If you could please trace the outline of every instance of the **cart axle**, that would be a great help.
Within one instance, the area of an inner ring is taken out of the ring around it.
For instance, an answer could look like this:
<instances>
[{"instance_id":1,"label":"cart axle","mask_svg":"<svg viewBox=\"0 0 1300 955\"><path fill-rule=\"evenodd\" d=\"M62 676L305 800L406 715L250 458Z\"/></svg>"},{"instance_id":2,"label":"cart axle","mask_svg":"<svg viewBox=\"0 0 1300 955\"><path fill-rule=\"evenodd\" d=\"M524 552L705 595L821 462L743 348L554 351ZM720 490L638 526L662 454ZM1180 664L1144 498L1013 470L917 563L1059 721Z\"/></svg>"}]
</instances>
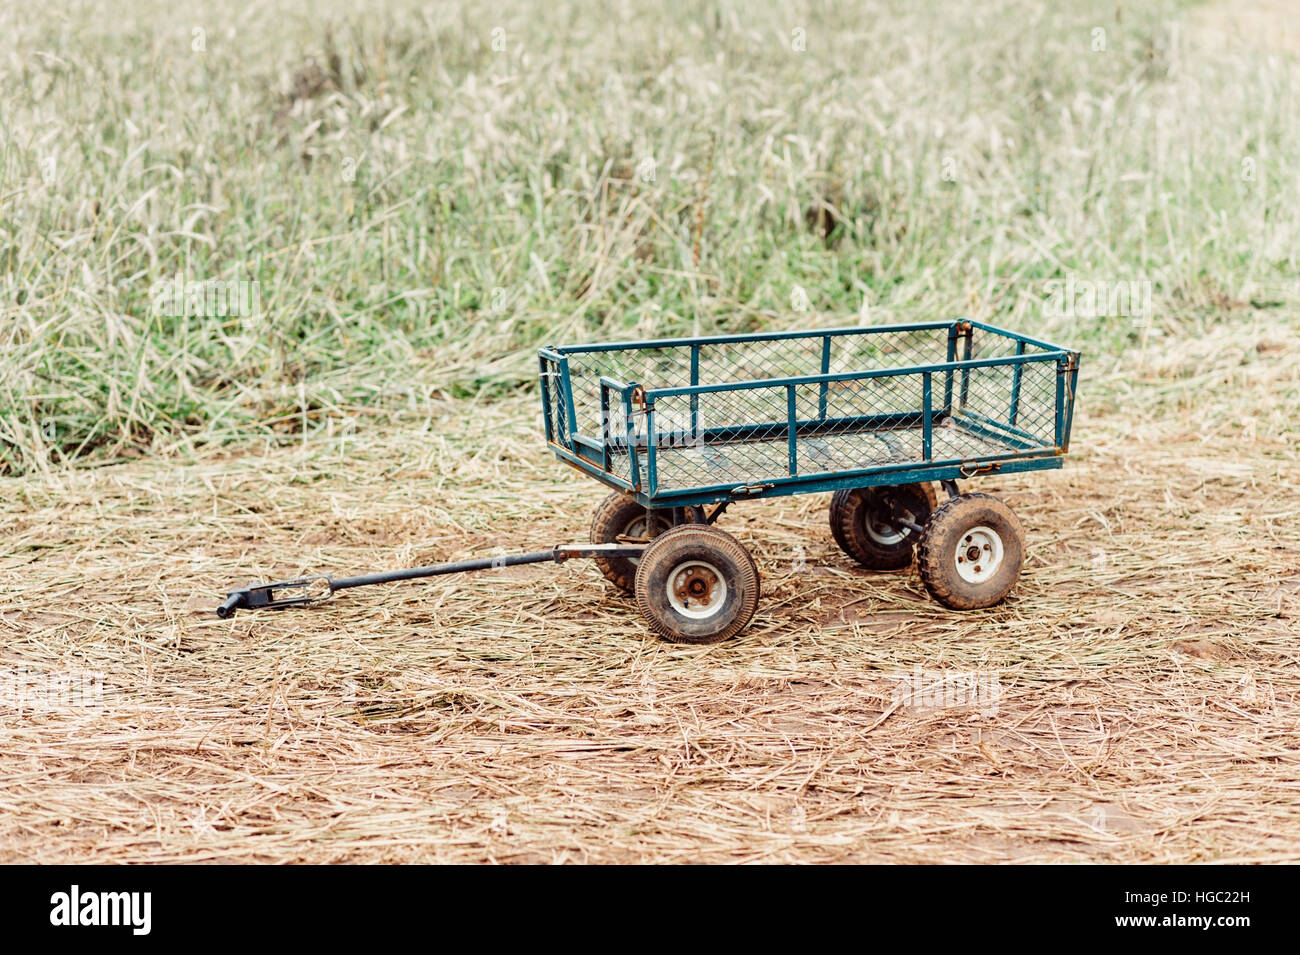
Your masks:
<instances>
[{"instance_id":1,"label":"cart axle","mask_svg":"<svg viewBox=\"0 0 1300 955\"><path fill-rule=\"evenodd\" d=\"M645 549L645 544L620 544L580 544L558 545L549 550L519 554L494 556L356 576L335 578L323 575L315 575L268 583L258 583L228 591L226 599L216 610L218 618L228 619L239 609L276 609L313 604L329 598L336 591L358 587L460 573L547 562L561 563L572 558L623 557L638 558Z\"/></svg>"}]
</instances>

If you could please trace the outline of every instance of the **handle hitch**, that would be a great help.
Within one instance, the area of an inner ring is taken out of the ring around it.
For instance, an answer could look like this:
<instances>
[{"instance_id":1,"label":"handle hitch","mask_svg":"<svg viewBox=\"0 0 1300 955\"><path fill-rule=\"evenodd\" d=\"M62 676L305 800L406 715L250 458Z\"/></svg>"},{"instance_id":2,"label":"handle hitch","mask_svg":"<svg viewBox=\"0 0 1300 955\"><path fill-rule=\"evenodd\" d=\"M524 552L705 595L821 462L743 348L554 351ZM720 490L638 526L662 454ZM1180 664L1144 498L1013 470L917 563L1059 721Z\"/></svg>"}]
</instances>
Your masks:
<instances>
[{"instance_id":1,"label":"handle hitch","mask_svg":"<svg viewBox=\"0 0 1300 955\"><path fill-rule=\"evenodd\" d=\"M335 589L330 577L317 575L267 583L252 583L246 587L232 590L227 593L227 598L217 609L218 617L224 619L233 616L237 609L278 609L286 607L307 605L327 599ZM280 596L287 590L288 595Z\"/></svg>"},{"instance_id":2,"label":"handle hitch","mask_svg":"<svg viewBox=\"0 0 1300 955\"><path fill-rule=\"evenodd\" d=\"M558 545L544 551L480 558L357 576L335 578L323 575L312 575L277 582L257 583L228 591L225 599L215 610L220 619L229 619L240 609L282 609L287 607L311 605L326 600L337 591L357 587L459 573L546 562L562 563L572 558L623 557L639 558L647 545L643 543L618 543L614 544L580 544Z\"/></svg>"}]
</instances>

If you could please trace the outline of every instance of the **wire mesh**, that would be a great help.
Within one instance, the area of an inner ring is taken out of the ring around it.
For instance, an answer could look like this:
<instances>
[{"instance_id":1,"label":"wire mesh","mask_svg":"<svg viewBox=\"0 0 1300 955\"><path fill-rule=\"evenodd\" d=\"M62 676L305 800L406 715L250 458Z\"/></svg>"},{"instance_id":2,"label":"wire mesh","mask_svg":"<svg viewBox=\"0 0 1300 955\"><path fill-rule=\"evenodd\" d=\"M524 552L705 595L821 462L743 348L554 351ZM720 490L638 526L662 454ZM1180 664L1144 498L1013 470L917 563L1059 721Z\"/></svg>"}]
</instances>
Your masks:
<instances>
[{"instance_id":1,"label":"wire mesh","mask_svg":"<svg viewBox=\"0 0 1300 955\"><path fill-rule=\"evenodd\" d=\"M565 403L565 389L560 369L560 362L544 355L540 361L540 371L545 407L547 433L550 439L566 447L570 447L569 432Z\"/></svg>"},{"instance_id":2,"label":"wire mesh","mask_svg":"<svg viewBox=\"0 0 1300 955\"><path fill-rule=\"evenodd\" d=\"M564 350L577 432L607 450L610 472L631 481L629 445L636 451L641 480L645 481L652 450L659 492L725 487L880 467L977 460L1054 448L1056 439L1058 366L1054 352L1016 337L957 322L916 329L854 329L787 338L729 341L700 340L640 347ZM621 389L600 387L601 376L649 392L650 414L638 406L628 419ZM563 389L551 387L547 410L552 429L568 427ZM953 362L1025 356L1017 363L973 368L952 367ZM750 387L675 395L657 391L747 382ZM868 377L865 372L932 365L932 371ZM774 384L773 379L804 379L821 375L854 375L848 379ZM928 376L930 423L927 445L925 384ZM557 363L552 382L563 382Z\"/></svg>"}]
</instances>

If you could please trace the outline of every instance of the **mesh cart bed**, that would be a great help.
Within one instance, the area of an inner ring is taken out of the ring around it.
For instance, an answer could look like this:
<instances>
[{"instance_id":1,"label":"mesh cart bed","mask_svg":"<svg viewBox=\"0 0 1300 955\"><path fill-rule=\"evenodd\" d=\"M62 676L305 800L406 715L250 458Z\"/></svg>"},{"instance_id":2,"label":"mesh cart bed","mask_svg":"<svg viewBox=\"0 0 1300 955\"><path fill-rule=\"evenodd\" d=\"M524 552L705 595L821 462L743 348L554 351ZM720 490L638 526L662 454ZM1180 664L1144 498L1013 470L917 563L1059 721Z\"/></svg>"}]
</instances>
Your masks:
<instances>
[{"instance_id":1,"label":"mesh cart bed","mask_svg":"<svg viewBox=\"0 0 1300 955\"><path fill-rule=\"evenodd\" d=\"M556 347L539 353L547 443L560 458L650 507L687 506L774 495L1057 467L1068 446L1079 353L978 322L960 320L906 325Z\"/></svg>"}]
</instances>

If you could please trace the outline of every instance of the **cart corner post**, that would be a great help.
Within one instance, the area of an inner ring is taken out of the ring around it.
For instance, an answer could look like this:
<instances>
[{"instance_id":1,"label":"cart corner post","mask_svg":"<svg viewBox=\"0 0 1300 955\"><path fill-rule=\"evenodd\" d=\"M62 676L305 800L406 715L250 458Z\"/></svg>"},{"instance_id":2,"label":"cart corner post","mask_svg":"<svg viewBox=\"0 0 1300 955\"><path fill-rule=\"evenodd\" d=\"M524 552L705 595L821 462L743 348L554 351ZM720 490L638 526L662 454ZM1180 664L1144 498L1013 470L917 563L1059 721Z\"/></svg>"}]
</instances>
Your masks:
<instances>
[{"instance_id":1,"label":"cart corner post","mask_svg":"<svg viewBox=\"0 0 1300 955\"><path fill-rule=\"evenodd\" d=\"M922 376L922 392L923 396L922 421L922 457L927 462L931 462L933 458L933 442L932 375L931 371L925 371Z\"/></svg>"},{"instance_id":2,"label":"cart corner post","mask_svg":"<svg viewBox=\"0 0 1300 955\"><path fill-rule=\"evenodd\" d=\"M576 441L578 430L568 356L561 353L559 366L564 398L568 433L565 437L569 450L574 450L577 445Z\"/></svg>"},{"instance_id":3,"label":"cart corner post","mask_svg":"<svg viewBox=\"0 0 1300 955\"><path fill-rule=\"evenodd\" d=\"M796 393L794 384L786 384L787 406L788 475L793 478L798 476L797 450L798 438Z\"/></svg>"},{"instance_id":4,"label":"cart corner post","mask_svg":"<svg viewBox=\"0 0 1300 955\"><path fill-rule=\"evenodd\" d=\"M653 498L657 490L658 479L657 470L657 449L659 444L653 396L646 395L643 399L643 408L646 424L646 467L647 473L646 486L647 494Z\"/></svg>"},{"instance_id":5,"label":"cart corner post","mask_svg":"<svg viewBox=\"0 0 1300 955\"><path fill-rule=\"evenodd\" d=\"M1072 362L1070 356L1066 354L1056 359L1057 371L1056 381L1055 412L1055 432L1054 442L1058 453L1064 453L1067 445L1067 409L1066 405L1067 379L1070 373Z\"/></svg>"},{"instance_id":6,"label":"cart corner post","mask_svg":"<svg viewBox=\"0 0 1300 955\"><path fill-rule=\"evenodd\" d=\"M973 360L973 333L974 327L971 322L963 319L957 325L963 340L961 362L966 363ZM964 410L968 402L971 373L969 365L961 371L960 407Z\"/></svg>"},{"instance_id":7,"label":"cart corner post","mask_svg":"<svg viewBox=\"0 0 1300 955\"><path fill-rule=\"evenodd\" d=\"M539 350L539 373L546 434L548 442L571 452L575 450L578 431L568 355L561 349L549 347Z\"/></svg>"},{"instance_id":8,"label":"cart corner post","mask_svg":"<svg viewBox=\"0 0 1300 955\"><path fill-rule=\"evenodd\" d=\"M1073 351L1068 354L1068 368L1066 374L1059 377L1058 382L1068 374L1068 379L1065 383L1065 399L1067 406L1064 411L1064 429L1062 441L1058 444L1063 452L1068 452L1073 418L1078 372L1081 353L1077 351Z\"/></svg>"}]
</instances>

